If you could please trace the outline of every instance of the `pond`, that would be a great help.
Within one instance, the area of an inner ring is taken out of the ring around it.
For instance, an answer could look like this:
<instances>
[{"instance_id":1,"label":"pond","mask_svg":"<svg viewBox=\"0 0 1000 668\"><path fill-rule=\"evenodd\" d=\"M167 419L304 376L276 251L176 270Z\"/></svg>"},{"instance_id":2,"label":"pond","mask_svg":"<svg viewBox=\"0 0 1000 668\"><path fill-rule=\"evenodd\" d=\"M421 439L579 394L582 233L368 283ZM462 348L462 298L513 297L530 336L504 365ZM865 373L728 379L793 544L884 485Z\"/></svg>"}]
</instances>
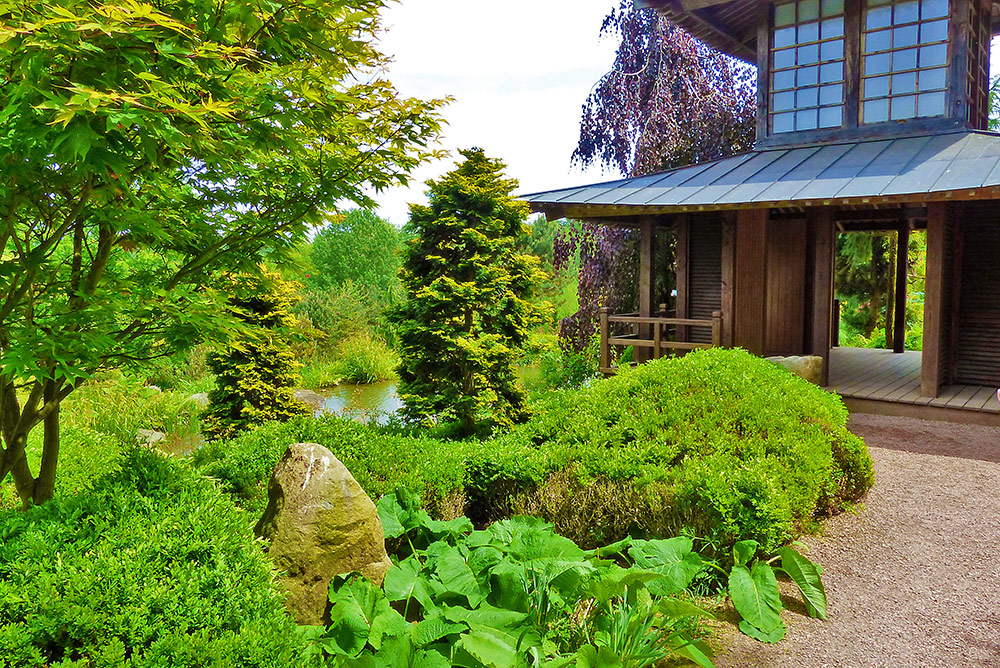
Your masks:
<instances>
[{"instance_id":1,"label":"pond","mask_svg":"<svg viewBox=\"0 0 1000 668\"><path fill-rule=\"evenodd\" d=\"M402 406L394 380L362 385L341 385L326 391L329 394L315 415L332 414L337 415L365 423L386 424L390 416L398 411Z\"/></svg>"}]
</instances>

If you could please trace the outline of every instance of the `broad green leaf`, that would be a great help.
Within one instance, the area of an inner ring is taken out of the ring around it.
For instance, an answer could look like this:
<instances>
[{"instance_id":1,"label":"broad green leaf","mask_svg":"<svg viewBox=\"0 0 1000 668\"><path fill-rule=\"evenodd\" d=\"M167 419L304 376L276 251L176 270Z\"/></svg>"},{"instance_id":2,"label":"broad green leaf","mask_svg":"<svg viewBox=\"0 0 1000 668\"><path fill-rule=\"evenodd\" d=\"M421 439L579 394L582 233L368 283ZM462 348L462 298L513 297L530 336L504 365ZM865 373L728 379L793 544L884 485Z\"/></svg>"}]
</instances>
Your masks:
<instances>
[{"instance_id":1,"label":"broad green leaf","mask_svg":"<svg viewBox=\"0 0 1000 668\"><path fill-rule=\"evenodd\" d=\"M359 576L336 576L330 583L331 620L324 638L333 643L327 647L335 653L353 657L358 655L367 643L373 620L381 613L386 612L389 608L389 603L380 589L367 579Z\"/></svg>"},{"instance_id":2,"label":"broad green leaf","mask_svg":"<svg viewBox=\"0 0 1000 668\"><path fill-rule=\"evenodd\" d=\"M590 581L586 586L586 591L600 603L607 603L612 597L624 596L627 590L637 585L644 586L648 583L666 577L663 573L650 570L644 570L637 568L625 569L613 564Z\"/></svg>"},{"instance_id":3,"label":"broad green leaf","mask_svg":"<svg viewBox=\"0 0 1000 668\"><path fill-rule=\"evenodd\" d=\"M528 576L524 564L506 559L492 568L491 573L491 592L489 596L490 602L497 607L524 613L529 612L528 591Z\"/></svg>"},{"instance_id":4,"label":"broad green leaf","mask_svg":"<svg viewBox=\"0 0 1000 668\"><path fill-rule=\"evenodd\" d=\"M627 537L614 543L588 551L588 553L592 553L596 557L604 559L622 554L632 545L634 539L630 536Z\"/></svg>"},{"instance_id":5,"label":"broad green leaf","mask_svg":"<svg viewBox=\"0 0 1000 668\"><path fill-rule=\"evenodd\" d=\"M678 645L672 648L673 652L678 655L689 660L702 668L715 668L710 658L709 648L703 643L695 641L690 641Z\"/></svg>"},{"instance_id":6,"label":"broad green leaf","mask_svg":"<svg viewBox=\"0 0 1000 668\"><path fill-rule=\"evenodd\" d=\"M704 563L700 556L693 552L693 541L686 537L676 537L672 539L635 541L628 551L637 566L646 570L663 573L664 578L649 583L648 588L653 595L667 596L684 590L704 567Z\"/></svg>"},{"instance_id":7,"label":"broad green leaf","mask_svg":"<svg viewBox=\"0 0 1000 668\"><path fill-rule=\"evenodd\" d=\"M782 547L777 552L781 559L780 570L786 573L798 587L802 594L807 611L810 616L826 620L827 616L826 608L827 602L824 586L821 577L821 567L790 547Z\"/></svg>"},{"instance_id":8,"label":"broad green leaf","mask_svg":"<svg viewBox=\"0 0 1000 668\"><path fill-rule=\"evenodd\" d=\"M524 622L527 617L526 613L498 608L487 604L484 604L474 610L457 606L442 606L442 615L449 621L483 625L500 629L510 629Z\"/></svg>"},{"instance_id":9,"label":"broad green leaf","mask_svg":"<svg viewBox=\"0 0 1000 668\"><path fill-rule=\"evenodd\" d=\"M676 619L681 617L690 616L702 617L711 619L715 619L715 615L690 602L681 600L671 597L665 597L658 600L655 607L660 614L669 619Z\"/></svg>"},{"instance_id":10,"label":"broad green leaf","mask_svg":"<svg viewBox=\"0 0 1000 668\"><path fill-rule=\"evenodd\" d=\"M764 562L756 562L751 571L744 566L734 566L729 578L729 592L735 608L745 621L766 633L770 633L781 624L779 613L782 608L777 581L772 568Z\"/></svg>"},{"instance_id":11,"label":"broad green leaf","mask_svg":"<svg viewBox=\"0 0 1000 668\"><path fill-rule=\"evenodd\" d=\"M402 615L389 605L384 611L380 611L372 621L368 642L376 651L380 648L384 639L408 634L412 632L413 625L406 621Z\"/></svg>"},{"instance_id":12,"label":"broad green leaf","mask_svg":"<svg viewBox=\"0 0 1000 668\"><path fill-rule=\"evenodd\" d=\"M765 632L749 623L745 620L741 620L739 624L739 629L745 634L759 641L773 644L778 642L784 638L786 632L786 628L783 623L779 623L779 625L769 632Z\"/></svg>"},{"instance_id":13,"label":"broad green leaf","mask_svg":"<svg viewBox=\"0 0 1000 668\"><path fill-rule=\"evenodd\" d=\"M471 521L466 516L462 516L446 521L429 520L423 524L436 540L443 537L451 537L456 540L461 537L472 532L474 527Z\"/></svg>"},{"instance_id":14,"label":"broad green leaf","mask_svg":"<svg viewBox=\"0 0 1000 668\"><path fill-rule=\"evenodd\" d=\"M387 570L383 586L386 595L390 601L407 601L411 599L415 600L426 610L430 610L435 607L427 587L426 575L423 571L421 563L414 554Z\"/></svg>"},{"instance_id":15,"label":"broad green leaf","mask_svg":"<svg viewBox=\"0 0 1000 668\"><path fill-rule=\"evenodd\" d=\"M530 635L523 631L518 634L511 633L486 626L473 625L470 632L462 636L456 645L485 666L492 668L512 668L517 665L519 653L523 652L527 647L540 645L541 639L536 635Z\"/></svg>"},{"instance_id":16,"label":"broad green leaf","mask_svg":"<svg viewBox=\"0 0 1000 668\"><path fill-rule=\"evenodd\" d=\"M449 635L462 633L469 629L468 624L457 622L452 622L447 620L442 616L438 614L428 617L421 621L417 624L414 633L414 642L419 647L424 647L441 639Z\"/></svg>"},{"instance_id":17,"label":"broad green leaf","mask_svg":"<svg viewBox=\"0 0 1000 668\"><path fill-rule=\"evenodd\" d=\"M756 554L759 548L759 543L754 540L744 540L736 543L733 547L733 553L735 564L741 566L747 566Z\"/></svg>"},{"instance_id":18,"label":"broad green leaf","mask_svg":"<svg viewBox=\"0 0 1000 668\"><path fill-rule=\"evenodd\" d=\"M387 494L382 497L377 504L377 508L384 534L386 538L393 538L401 536L407 532L404 526L404 517L406 512L398 502L394 494Z\"/></svg>"},{"instance_id":19,"label":"broad green leaf","mask_svg":"<svg viewBox=\"0 0 1000 668\"><path fill-rule=\"evenodd\" d=\"M622 668L622 663L620 658L609 648L605 646L597 647L593 645L585 645L579 648L576 654L576 668Z\"/></svg>"}]
</instances>

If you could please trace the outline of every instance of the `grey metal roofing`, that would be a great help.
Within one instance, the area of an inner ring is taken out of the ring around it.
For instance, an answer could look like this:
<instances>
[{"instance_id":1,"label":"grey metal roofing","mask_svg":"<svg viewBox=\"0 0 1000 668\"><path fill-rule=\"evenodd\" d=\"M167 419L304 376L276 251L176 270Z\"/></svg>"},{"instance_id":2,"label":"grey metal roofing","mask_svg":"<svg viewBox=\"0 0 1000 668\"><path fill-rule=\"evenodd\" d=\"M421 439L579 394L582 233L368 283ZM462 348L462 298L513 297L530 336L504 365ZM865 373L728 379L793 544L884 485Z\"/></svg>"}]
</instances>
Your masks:
<instances>
[{"instance_id":1,"label":"grey metal roofing","mask_svg":"<svg viewBox=\"0 0 1000 668\"><path fill-rule=\"evenodd\" d=\"M535 210L559 217L592 217L723 209L804 206L827 204L868 204L984 197L1000 199L1000 134L972 131L961 131L942 134L762 150L655 174L578 187L521 195Z\"/></svg>"}]
</instances>

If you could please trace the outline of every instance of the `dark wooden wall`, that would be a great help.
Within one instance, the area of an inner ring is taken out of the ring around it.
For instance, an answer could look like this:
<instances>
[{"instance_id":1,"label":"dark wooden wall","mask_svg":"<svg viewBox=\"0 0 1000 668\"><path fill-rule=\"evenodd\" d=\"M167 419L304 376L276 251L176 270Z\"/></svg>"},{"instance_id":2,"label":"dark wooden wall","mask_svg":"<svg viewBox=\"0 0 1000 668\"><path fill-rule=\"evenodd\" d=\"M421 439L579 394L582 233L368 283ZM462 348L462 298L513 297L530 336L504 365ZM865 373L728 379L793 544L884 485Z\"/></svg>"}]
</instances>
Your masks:
<instances>
[{"instance_id":1,"label":"dark wooden wall","mask_svg":"<svg viewBox=\"0 0 1000 668\"><path fill-rule=\"evenodd\" d=\"M807 229L805 220L769 221L766 233L764 355L798 355L804 353L804 340L807 243Z\"/></svg>"},{"instance_id":2,"label":"dark wooden wall","mask_svg":"<svg viewBox=\"0 0 1000 668\"><path fill-rule=\"evenodd\" d=\"M962 384L1000 386L1000 202L984 201L964 204L956 247L960 254L961 289L959 302L957 336L952 347L956 353L954 362L955 382Z\"/></svg>"},{"instance_id":3,"label":"dark wooden wall","mask_svg":"<svg viewBox=\"0 0 1000 668\"><path fill-rule=\"evenodd\" d=\"M722 310L722 219L718 214L701 216L691 216L688 232L688 246L687 305L685 317L710 320L713 312ZM690 330L690 341L702 343L711 343L713 333L707 328L698 327Z\"/></svg>"}]
</instances>

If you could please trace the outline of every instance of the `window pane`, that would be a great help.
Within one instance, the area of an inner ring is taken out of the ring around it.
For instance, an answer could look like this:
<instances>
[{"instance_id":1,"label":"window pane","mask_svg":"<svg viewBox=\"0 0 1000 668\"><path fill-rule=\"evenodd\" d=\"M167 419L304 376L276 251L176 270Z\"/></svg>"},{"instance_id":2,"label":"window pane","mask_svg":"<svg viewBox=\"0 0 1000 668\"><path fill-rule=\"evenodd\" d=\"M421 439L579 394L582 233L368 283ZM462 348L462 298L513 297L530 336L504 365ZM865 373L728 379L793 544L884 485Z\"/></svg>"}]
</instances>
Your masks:
<instances>
[{"instance_id":1,"label":"window pane","mask_svg":"<svg viewBox=\"0 0 1000 668\"><path fill-rule=\"evenodd\" d=\"M797 49L799 65L809 65L817 63L819 59L819 51L818 44L811 44L813 45L802 46Z\"/></svg>"},{"instance_id":2,"label":"window pane","mask_svg":"<svg viewBox=\"0 0 1000 668\"><path fill-rule=\"evenodd\" d=\"M871 8L867 11L866 20L866 29L869 30L891 26L892 6L879 7Z\"/></svg>"},{"instance_id":3,"label":"window pane","mask_svg":"<svg viewBox=\"0 0 1000 668\"><path fill-rule=\"evenodd\" d=\"M897 48L917 46L918 36L918 25L912 25L903 27L892 29L893 37L893 47Z\"/></svg>"},{"instance_id":4,"label":"window pane","mask_svg":"<svg viewBox=\"0 0 1000 668\"><path fill-rule=\"evenodd\" d=\"M946 69L942 68L926 70L920 71L918 85L920 91L924 91L938 89L943 89L945 86Z\"/></svg>"},{"instance_id":5,"label":"window pane","mask_svg":"<svg viewBox=\"0 0 1000 668\"><path fill-rule=\"evenodd\" d=\"M818 83L818 66L811 66L798 69L797 84L800 87L810 86Z\"/></svg>"},{"instance_id":6,"label":"window pane","mask_svg":"<svg viewBox=\"0 0 1000 668\"><path fill-rule=\"evenodd\" d=\"M835 104L842 104L844 101L843 84L839 84L835 85L830 85L821 87L819 97L820 104L826 105Z\"/></svg>"},{"instance_id":7,"label":"window pane","mask_svg":"<svg viewBox=\"0 0 1000 668\"><path fill-rule=\"evenodd\" d=\"M923 94L918 96L918 116L935 116L944 114L945 96L944 92L935 92L937 93Z\"/></svg>"},{"instance_id":8,"label":"window pane","mask_svg":"<svg viewBox=\"0 0 1000 668\"><path fill-rule=\"evenodd\" d=\"M821 38L826 39L841 37L844 35L844 19L842 18L823 20L821 27Z\"/></svg>"},{"instance_id":9,"label":"window pane","mask_svg":"<svg viewBox=\"0 0 1000 668\"><path fill-rule=\"evenodd\" d=\"M783 111L791 109L794 107L794 99L795 95L793 91L788 91L773 94L773 111Z\"/></svg>"},{"instance_id":10,"label":"window pane","mask_svg":"<svg viewBox=\"0 0 1000 668\"><path fill-rule=\"evenodd\" d=\"M773 64L774 69L783 69L795 66L795 49L785 49L783 50L774 51Z\"/></svg>"},{"instance_id":11,"label":"window pane","mask_svg":"<svg viewBox=\"0 0 1000 668\"><path fill-rule=\"evenodd\" d=\"M915 110L916 96L905 96L901 97L891 98L891 120L900 120L915 117Z\"/></svg>"},{"instance_id":12,"label":"window pane","mask_svg":"<svg viewBox=\"0 0 1000 668\"><path fill-rule=\"evenodd\" d=\"M844 66L843 62L838 62L821 65L820 70L820 83L831 83L844 80L843 72Z\"/></svg>"},{"instance_id":13,"label":"window pane","mask_svg":"<svg viewBox=\"0 0 1000 668\"><path fill-rule=\"evenodd\" d=\"M830 42L825 42L820 45L820 56L821 61L839 60L843 58L844 50L844 45L843 40L838 39Z\"/></svg>"},{"instance_id":14,"label":"window pane","mask_svg":"<svg viewBox=\"0 0 1000 668\"><path fill-rule=\"evenodd\" d=\"M948 0L922 0L922 13L924 19L945 16L947 16L949 12L949 4Z\"/></svg>"},{"instance_id":15,"label":"window pane","mask_svg":"<svg viewBox=\"0 0 1000 668\"><path fill-rule=\"evenodd\" d=\"M815 22L812 22L803 24L798 27L798 44L816 41L819 39L819 23Z\"/></svg>"},{"instance_id":16,"label":"window pane","mask_svg":"<svg viewBox=\"0 0 1000 668\"><path fill-rule=\"evenodd\" d=\"M867 101L863 103L863 122L867 123L882 122L888 120L888 100L883 99L879 100Z\"/></svg>"},{"instance_id":17,"label":"window pane","mask_svg":"<svg viewBox=\"0 0 1000 668\"><path fill-rule=\"evenodd\" d=\"M891 89L893 95L913 94L916 90L916 72L910 72L892 76Z\"/></svg>"},{"instance_id":18,"label":"window pane","mask_svg":"<svg viewBox=\"0 0 1000 668\"><path fill-rule=\"evenodd\" d=\"M891 30L885 30L866 34L864 46L866 54L890 49L891 45Z\"/></svg>"},{"instance_id":19,"label":"window pane","mask_svg":"<svg viewBox=\"0 0 1000 668\"><path fill-rule=\"evenodd\" d=\"M814 107L818 105L818 95L819 89L816 87L809 87L811 88L798 89L796 92L796 108L801 109L807 107Z\"/></svg>"},{"instance_id":20,"label":"window pane","mask_svg":"<svg viewBox=\"0 0 1000 668\"><path fill-rule=\"evenodd\" d=\"M824 107L819 110L819 126L823 128L838 127L842 125L843 108L839 105L834 107Z\"/></svg>"},{"instance_id":21,"label":"window pane","mask_svg":"<svg viewBox=\"0 0 1000 668\"><path fill-rule=\"evenodd\" d=\"M821 12L824 17L839 15L844 13L844 0L822 0L821 5Z\"/></svg>"},{"instance_id":22,"label":"window pane","mask_svg":"<svg viewBox=\"0 0 1000 668\"><path fill-rule=\"evenodd\" d=\"M865 75L878 74L889 72L890 66L890 54L884 53L865 57Z\"/></svg>"},{"instance_id":23,"label":"window pane","mask_svg":"<svg viewBox=\"0 0 1000 668\"><path fill-rule=\"evenodd\" d=\"M774 47L779 48L789 46L795 44L795 27L790 27L788 28L783 28L775 31L774 38Z\"/></svg>"},{"instance_id":24,"label":"window pane","mask_svg":"<svg viewBox=\"0 0 1000 668\"><path fill-rule=\"evenodd\" d=\"M919 3L915 1L911 1L895 5L894 24L898 25L905 23L917 22L919 19Z\"/></svg>"},{"instance_id":25,"label":"window pane","mask_svg":"<svg viewBox=\"0 0 1000 668\"><path fill-rule=\"evenodd\" d=\"M795 23L795 3L786 3L788 4L777 5L775 8L775 25L776 27L791 25Z\"/></svg>"},{"instance_id":26,"label":"window pane","mask_svg":"<svg viewBox=\"0 0 1000 668\"><path fill-rule=\"evenodd\" d=\"M892 67L893 71L897 71L916 68L917 64L917 49L908 49L906 50L893 52L892 57Z\"/></svg>"},{"instance_id":27,"label":"window pane","mask_svg":"<svg viewBox=\"0 0 1000 668\"><path fill-rule=\"evenodd\" d=\"M948 19L924 23L920 27L920 36L923 43L938 41L943 41L947 39L948 27Z\"/></svg>"},{"instance_id":28,"label":"window pane","mask_svg":"<svg viewBox=\"0 0 1000 668\"><path fill-rule=\"evenodd\" d=\"M868 99L879 97L883 97L889 95L889 85L890 77L886 76L880 77L868 78L863 81L863 98Z\"/></svg>"},{"instance_id":29,"label":"window pane","mask_svg":"<svg viewBox=\"0 0 1000 668\"><path fill-rule=\"evenodd\" d=\"M947 60L947 44L940 44L920 48L920 67L932 67L946 64Z\"/></svg>"},{"instance_id":30,"label":"window pane","mask_svg":"<svg viewBox=\"0 0 1000 668\"><path fill-rule=\"evenodd\" d=\"M794 131L794 113L790 112L789 113L775 114L772 123L772 131L775 133L789 132Z\"/></svg>"},{"instance_id":31,"label":"window pane","mask_svg":"<svg viewBox=\"0 0 1000 668\"><path fill-rule=\"evenodd\" d=\"M776 72L774 73L773 80L774 89L779 90L793 88L795 85L795 70L785 70L787 71Z\"/></svg>"},{"instance_id":32,"label":"window pane","mask_svg":"<svg viewBox=\"0 0 1000 668\"><path fill-rule=\"evenodd\" d=\"M800 0L798 10L799 12L798 21L809 21L816 20L819 16L819 0Z\"/></svg>"},{"instance_id":33,"label":"window pane","mask_svg":"<svg viewBox=\"0 0 1000 668\"><path fill-rule=\"evenodd\" d=\"M811 130L817 128L817 110L813 109L796 112L796 130Z\"/></svg>"}]
</instances>

